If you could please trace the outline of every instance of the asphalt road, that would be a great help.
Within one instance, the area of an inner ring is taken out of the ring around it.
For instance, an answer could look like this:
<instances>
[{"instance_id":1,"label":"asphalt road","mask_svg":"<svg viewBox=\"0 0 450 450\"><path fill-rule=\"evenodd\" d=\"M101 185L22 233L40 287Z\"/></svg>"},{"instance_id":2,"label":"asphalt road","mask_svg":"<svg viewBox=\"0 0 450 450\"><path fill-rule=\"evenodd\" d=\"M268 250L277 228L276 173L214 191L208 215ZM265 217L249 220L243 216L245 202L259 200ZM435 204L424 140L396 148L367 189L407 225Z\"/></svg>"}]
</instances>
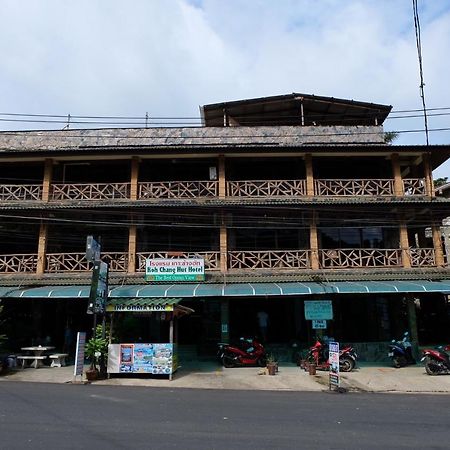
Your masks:
<instances>
[{"instance_id":1,"label":"asphalt road","mask_svg":"<svg viewBox=\"0 0 450 450\"><path fill-rule=\"evenodd\" d=\"M65 385L1 381L0 386L0 449L10 450L21 449L182 449L190 450L213 449L384 449L440 449L450 449L450 395L431 395L307 393L295 392L206 390L83 385Z\"/></svg>"}]
</instances>

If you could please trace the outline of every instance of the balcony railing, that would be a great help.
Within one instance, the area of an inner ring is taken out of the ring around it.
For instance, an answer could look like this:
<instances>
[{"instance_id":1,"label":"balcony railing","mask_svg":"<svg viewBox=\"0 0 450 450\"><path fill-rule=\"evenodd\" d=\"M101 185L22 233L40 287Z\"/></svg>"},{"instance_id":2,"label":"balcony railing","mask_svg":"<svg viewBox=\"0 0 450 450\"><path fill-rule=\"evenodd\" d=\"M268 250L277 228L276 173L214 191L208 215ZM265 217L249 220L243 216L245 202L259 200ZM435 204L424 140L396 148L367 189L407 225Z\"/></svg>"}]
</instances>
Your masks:
<instances>
[{"instance_id":1,"label":"balcony railing","mask_svg":"<svg viewBox=\"0 0 450 450\"><path fill-rule=\"evenodd\" d=\"M390 179L317 179L314 183L315 196L390 196L394 195L394 180Z\"/></svg>"},{"instance_id":2,"label":"balcony railing","mask_svg":"<svg viewBox=\"0 0 450 450\"><path fill-rule=\"evenodd\" d=\"M284 251L232 251L228 252L228 265L229 269L237 269L241 270L254 269L276 269L280 270L287 269L306 269L310 268L309 250L288 250Z\"/></svg>"},{"instance_id":3,"label":"balcony railing","mask_svg":"<svg viewBox=\"0 0 450 450\"><path fill-rule=\"evenodd\" d=\"M138 182L138 200L155 199L178 199L213 198L218 196L219 186L219 181L166 181L162 182ZM226 181L226 196L234 198L284 198L306 196L306 179L296 180L252 180ZM50 185L49 201L73 201L130 200L131 183L95 183L69 184L54 184ZM394 179L315 179L314 184L314 195L326 197L373 196L395 196ZM19 201L42 201L43 185L0 185L0 202ZM402 180L405 196L426 196L425 182L424 178L408 178Z\"/></svg>"},{"instance_id":4,"label":"balcony railing","mask_svg":"<svg viewBox=\"0 0 450 450\"><path fill-rule=\"evenodd\" d=\"M130 195L130 183L101 183L89 184L51 184L50 199L52 201L77 200L120 200L129 199Z\"/></svg>"},{"instance_id":5,"label":"balcony railing","mask_svg":"<svg viewBox=\"0 0 450 450\"><path fill-rule=\"evenodd\" d=\"M253 180L251 181L228 181L226 184L226 195L232 197L289 197L302 196L306 194L306 180Z\"/></svg>"},{"instance_id":6,"label":"balcony railing","mask_svg":"<svg viewBox=\"0 0 450 450\"><path fill-rule=\"evenodd\" d=\"M180 199L206 197L216 197L218 194L218 181L167 181L165 182L142 182L138 183L138 197L140 200L151 199Z\"/></svg>"},{"instance_id":7,"label":"balcony railing","mask_svg":"<svg viewBox=\"0 0 450 450\"><path fill-rule=\"evenodd\" d=\"M45 271L50 273L69 272L84 272L92 270L92 265L89 261L85 259L85 253L50 253L46 255L46 266ZM128 267L128 253L122 252L116 252L112 253L104 252L101 256L102 261L108 262L110 271L126 272Z\"/></svg>"},{"instance_id":8,"label":"balcony railing","mask_svg":"<svg viewBox=\"0 0 450 450\"><path fill-rule=\"evenodd\" d=\"M21 201L38 200L38 201L42 199L42 185L12 185L0 184L0 201Z\"/></svg>"},{"instance_id":9,"label":"balcony railing","mask_svg":"<svg viewBox=\"0 0 450 450\"><path fill-rule=\"evenodd\" d=\"M37 269L37 262L38 258L37 254L16 254L12 255L0 255L0 273L35 273Z\"/></svg>"},{"instance_id":10,"label":"balcony railing","mask_svg":"<svg viewBox=\"0 0 450 450\"><path fill-rule=\"evenodd\" d=\"M268 250L266 251L231 251L227 252L229 270L237 271L256 270L290 271L307 270L311 269L311 250ZM318 251L319 259L319 268L332 270L339 269L394 268L403 268L402 249L326 249ZM45 273L90 272L93 265L86 260L84 252L75 253L50 253L45 256ZM136 272L145 272L145 259L150 258L204 258L206 271L220 271L220 253L216 251L208 252L136 252ZM37 254L0 255L0 274L21 273L36 274L38 258ZM405 255L409 260L412 268L436 267L435 253L433 248L410 248ZM103 252L102 260L109 263L110 272L128 272L128 252Z\"/></svg>"},{"instance_id":11,"label":"balcony railing","mask_svg":"<svg viewBox=\"0 0 450 450\"><path fill-rule=\"evenodd\" d=\"M402 267L401 249L328 249L328 250L319 250L319 261L321 269L363 268L390 267Z\"/></svg>"},{"instance_id":12,"label":"balcony railing","mask_svg":"<svg viewBox=\"0 0 450 450\"><path fill-rule=\"evenodd\" d=\"M435 252L433 248L409 248L409 252L411 260L411 267L428 267L436 265L435 258Z\"/></svg>"},{"instance_id":13,"label":"balcony railing","mask_svg":"<svg viewBox=\"0 0 450 450\"><path fill-rule=\"evenodd\" d=\"M209 252L142 252L136 253L137 261L137 265L136 272L145 272L145 263L146 259L155 259L162 258L166 259L175 258L199 258L204 259L205 270L220 270L220 252L211 251Z\"/></svg>"},{"instance_id":14,"label":"balcony railing","mask_svg":"<svg viewBox=\"0 0 450 450\"><path fill-rule=\"evenodd\" d=\"M404 191L405 195L409 196L422 195L420 196L426 195L425 184L425 180L421 178L406 178L401 181L403 181Z\"/></svg>"}]
</instances>

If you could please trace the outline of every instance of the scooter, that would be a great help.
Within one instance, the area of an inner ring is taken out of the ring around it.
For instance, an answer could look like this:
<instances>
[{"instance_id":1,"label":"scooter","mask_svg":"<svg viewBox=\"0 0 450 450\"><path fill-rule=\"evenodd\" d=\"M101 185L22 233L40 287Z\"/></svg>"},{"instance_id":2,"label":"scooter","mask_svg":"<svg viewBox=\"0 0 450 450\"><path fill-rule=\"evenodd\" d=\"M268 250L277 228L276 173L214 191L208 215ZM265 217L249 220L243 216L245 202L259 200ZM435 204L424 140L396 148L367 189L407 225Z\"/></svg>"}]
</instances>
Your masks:
<instances>
[{"instance_id":1,"label":"scooter","mask_svg":"<svg viewBox=\"0 0 450 450\"><path fill-rule=\"evenodd\" d=\"M233 345L226 343L218 343L218 349L217 356L222 365L226 368L230 368L240 366L253 366L266 367L266 352L262 344L254 338L241 338L237 344Z\"/></svg>"},{"instance_id":2,"label":"scooter","mask_svg":"<svg viewBox=\"0 0 450 450\"><path fill-rule=\"evenodd\" d=\"M318 339L315 344L309 349L306 359L310 362L315 363L318 370L329 370L330 366L328 354L328 348ZM339 370L345 372L349 372L353 370L356 365L357 355L352 346L346 346L341 348L339 354Z\"/></svg>"},{"instance_id":3,"label":"scooter","mask_svg":"<svg viewBox=\"0 0 450 450\"><path fill-rule=\"evenodd\" d=\"M428 375L450 374L450 357L448 352L450 351L450 344L445 347L440 346L435 349L424 349L422 352L423 356L421 359L425 366L425 370Z\"/></svg>"},{"instance_id":4,"label":"scooter","mask_svg":"<svg viewBox=\"0 0 450 450\"><path fill-rule=\"evenodd\" d=\"M392 358L393 367L398 368L403 367L407 365L412 365L417 363L412 354L411 344L409 340L409 333L405 332L402 340L392 340L389 346L388 357Z\"/></svg>"}]
</instances>

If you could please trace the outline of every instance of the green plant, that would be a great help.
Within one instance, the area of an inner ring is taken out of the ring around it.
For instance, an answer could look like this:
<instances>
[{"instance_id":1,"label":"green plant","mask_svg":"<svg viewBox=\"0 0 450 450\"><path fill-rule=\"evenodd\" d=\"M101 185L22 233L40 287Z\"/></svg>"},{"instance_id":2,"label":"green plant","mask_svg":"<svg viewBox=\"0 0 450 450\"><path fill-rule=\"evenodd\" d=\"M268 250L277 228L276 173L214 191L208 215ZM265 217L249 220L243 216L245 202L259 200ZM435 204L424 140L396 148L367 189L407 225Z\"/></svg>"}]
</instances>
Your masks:
<instances>
[{"instance_id":1,"label":"green plant","mask_svg":"<svg viewBox=\"0 0 450 450\"><path fill-rule=\"evenodd\" d=\"M107 358L108 348L108 340L104 338L98 337L92 337L86 344L85 351L85 355L91 362L90 370L98 370L98 365L102 358Z\"/></svg>"},{"instance_id":2,"label":"green plant","mask_svg":"<svg viewBox=\"0 0 450 450\"><path fill-rule=\"evenodd\" d=\"M273 364L277 363L277 359L273 353L269 353L271 354L268 354L266 360L267 364Z\"/></svg>"}]
</instances>

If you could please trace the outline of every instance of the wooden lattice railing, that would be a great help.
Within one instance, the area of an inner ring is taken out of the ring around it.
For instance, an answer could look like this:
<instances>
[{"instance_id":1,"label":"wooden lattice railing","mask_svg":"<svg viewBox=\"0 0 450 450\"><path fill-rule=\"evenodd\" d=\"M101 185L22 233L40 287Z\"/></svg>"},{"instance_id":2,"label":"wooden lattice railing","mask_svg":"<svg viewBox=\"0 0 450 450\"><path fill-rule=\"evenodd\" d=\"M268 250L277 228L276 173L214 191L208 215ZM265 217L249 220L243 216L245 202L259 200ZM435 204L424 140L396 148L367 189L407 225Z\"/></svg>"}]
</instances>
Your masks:
<instances>
[{"instance_id":1,"label":"wooden lattice railing","mask_svg":"<svg viewBox=\"0 0 450 450\"><path fill-rule=\"evenodd\" d=\"M37 185L33 184L27 185L14 185L0 184L0 201L13 201L36 200L42 200L42 185Z\"/></svg>"},{"instance_id":2,"label":"wooden lattice railing","mask_svg":"<svg viewBox=\"0 0 450 450\"><path fill-rule=\"evenodd\" d=\"M218 181L167 181L165 182L142 182L138 183L138 198L141 200L159 198L189 198L210 197L214 197L218 195Z\"/></svg>"},{"instance_id":3,"label":"wooden lattice railing","mask_svg":"<svg viewBox=\"0 0 450 450\"><path fill-rule=\"evenodd\" d=\"M209 251L211 252L140 252L136 253L137 265L136 272L145 272L146 259L155 259L162 258L166 259L171 258L199 258L204 259L205 270L211 271L220 269L220 252Z\"/></svg>"},{"instance_id":4,"label":"wooden lattice railing","mask_svg":"<svg viewBox=\"0 0 450 450\"><path fill-rule=\"evenodd\" d=\"M434 248L409 248L409 252L411 260L411 267L425 267L436 266L435 255Z\"/></svg>"},{"instance_id":5,"label":"wooden lattice railing","mask_svg":"<svg viewBox=\"0 0 450 450\"><path fill-rule=\"evenodd\" d=\"M284 251L232 251L228 252L228 267L231 269L239 269L243 270L250 269L306 269L310 268L309 250L286 250Z\"/></svg>"},{"instance_id":6,"label":"wooden lattice railing","mask_svg":"<svg viewBox=\"0 0 450 450\"><path fill-rule=\"evenodd\" d=\"M226 184L226 195L233 197L278 197L301 196L306 194L306 180L249 180L247 181L228 181Z\"/></svg>"},{"instance_id":7,"label":"wooden lattice railing","mask_svg":"<svg viewBox=\"0 0 450 450\"><path fill-rule=\"evenodd\" d=\"M306 180L250 180L248 181L227 181L226 186L226 195L230 197L293 197L306 194Z\"/></svg>"},{"instance_id":8,"label":"wooden lattice railing","mask_svg":"<svg viewBox=\"0 0 450 450\"><path fill-rule=\"evenodd\" d=\"M130 191L130 183L101 183L89 184L51 184L50 201L77 200L105 200L128 199Z\"/></svg>"},{"instance_id":9,"label":"wooden lattice railing","mask_svg":"<svg viewBox=\"0 0 450 450\"><path fill-rule=\"evenodd\" d=\"M419 178L406 178L401 181L403 181L404 191L405 195L409 196L418 195L426 195L425 183L425 179Z\"/></svg>"},{"instance_id":10,"label":"wooden lattice railing","mask_svg":"<svg viewBox=\"0 0 450 450\"><path fill-rule=\"evenodd\" d=\"M65 272L84 272L92 270L92 266L90 262L85 259L85 253L50 253L46 255L46 264L45 271L50 273ZM118 252L110 253L104 252L101 256L102 261L109 263L109 271L126 272L128 267L128 254L124 252Z\"/></svg>"},{"instance_id":11,"label":"wooden lattice railing","mask_svg":"<svg viewBox=\"0 0 450 450\"><path fill-rule=\"evenodd\" d=\"M37 262L38 258L37 254L16 254L12 255L0 255L0 273L35 273L37 268Z\"/></svg>"},{"instance_id":12,"label":"wooden lattice railing","mask_svg":"<svg viewBox=\"0 0 450 450\"><path fill-rule=\"evenodd\" d=\"M402 260L401 256L402 252L400 249L329 249L327 250L320 250L319 253L320 267L324 269L355 268L378 267L402 267Z\"/></svg>"},{"instance_id":13,"label":"wooden lattice railing","mask_svg":"<svg viewBox=\"0 0 450 450\"><path fill-rule=\"evenodd\" d=\"M394 180L390 179L317 179L314 183L315 195L318 196L392 196L394 193Z\"/></svg>"}]
</instances>

